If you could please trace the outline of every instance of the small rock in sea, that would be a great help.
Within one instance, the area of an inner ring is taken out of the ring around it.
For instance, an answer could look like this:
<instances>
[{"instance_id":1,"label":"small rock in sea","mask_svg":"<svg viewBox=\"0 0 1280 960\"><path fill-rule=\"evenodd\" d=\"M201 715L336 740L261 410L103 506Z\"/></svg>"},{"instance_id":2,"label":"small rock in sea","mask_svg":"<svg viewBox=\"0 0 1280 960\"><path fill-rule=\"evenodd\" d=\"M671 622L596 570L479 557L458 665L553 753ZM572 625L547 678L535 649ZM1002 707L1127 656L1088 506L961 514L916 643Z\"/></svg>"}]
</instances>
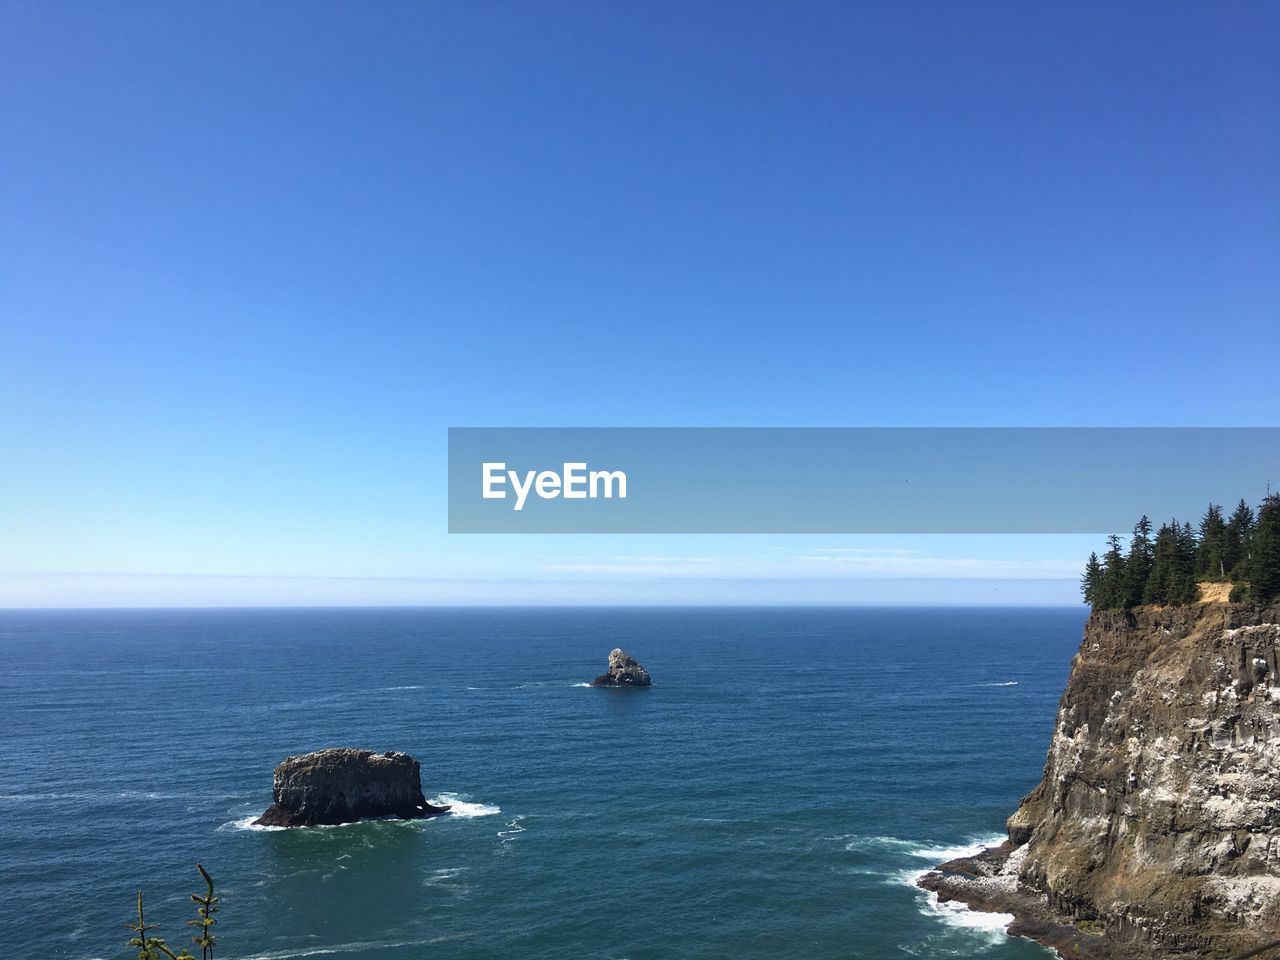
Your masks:
<instances>
[{"instance_id":1,"label":"small rock in sea","mask_svg":"<svg viewBox=\"0 0 1280 960\"><path fill-rule=\"evenodd\" d=\"M448 812L449 806L434 806L426 801L421 786L419 761L404 753L348 748L330 748L284 759L275 769L272 805L254 824L265 826L294 827L343 824L370 818L418 819Z\"/></svg>"},{"instance_id":2,"label":"small rock in sea","mask_svg":"<svg viewBox=\"0 0 1280 960\"><path fill-rule=\"evenodd\" d=\"M647 670L632 657L620 649L613 649L609 655L607 672L594 680L592 685L599 687L646 687L651 685L651 677Z\"/></svg>"}]
</instances>

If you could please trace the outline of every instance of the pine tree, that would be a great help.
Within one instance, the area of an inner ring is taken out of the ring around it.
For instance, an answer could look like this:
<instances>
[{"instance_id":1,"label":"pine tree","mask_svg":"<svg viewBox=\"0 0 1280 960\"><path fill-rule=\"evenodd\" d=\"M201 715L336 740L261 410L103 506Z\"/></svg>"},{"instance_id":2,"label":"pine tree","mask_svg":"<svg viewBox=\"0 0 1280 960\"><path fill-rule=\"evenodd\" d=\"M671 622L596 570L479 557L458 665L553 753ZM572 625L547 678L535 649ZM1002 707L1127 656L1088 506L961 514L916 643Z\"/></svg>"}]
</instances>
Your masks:
<instances>
[{"instance_id":1,"label":"pine tree","mask_svg":"<svg viewBox=\"0 0 1280 960\"><path fill-rule=\"evenodd\" d=\"M1227 526L1220 506L1210 503L1199 527L1199 546L1195 563L1197 576L1208 579L1225 580L1227 572L1225 557L1227 534Z\"/></svg>"},{"instance_id":2,"label":"pine tree","mask_svg":"<svg viewBox=\"0 0 1280 960\"><path fill-rule=\"evenodd\" d=\"M1165 605L1168 601L1169 585L1176 562L1176 532L1166 523L1161 526L1155 538L1152 550L1153 560L1144 585L1141 602L1145 604Z\"/></svg>"},{"instance_id":3,"label":"pine tree","mask_svg":"<svg viewBox=\"0 0 1280 960\"><path fill-rule=\"evenodd\" d=\"M1082 579L1081 588L1085 602L1095 611L1102 607L1102 594L1104 569L1095 551L1090 553Z\"/></svg>"},{"instance_id":4,"label":"pine tree","mask_svg":"<svg viewBox=\"0 0 1280 960\"><path fill-rule=\"evenodd\" d=\"M1229 577L1233 580L1238 580L1245 576L1245 566L1248 560L1250 543L1255 521L1254 513L1245 500L1241 499L1228 521L1224 540L1223 563Z\"/></svg>"},{"instance_id":5,"label":"pine tree","mask_svg":"<svg viewBox=\"0 0 1280 960\"><path fill-rule=\"evenodd\" d=\"M1252 533L1247 564L1250 599L1260 603L1269 603L1280 597L1280 494L1269 494L1260 506Z\"/></svg>"},{"instance_id":6,"label":"pine tree","mask_svg":"<svg viewBox=\"0 0 1280 960\"><path fill-rule=\"evenodd\" d=\"M1177 565L1174 583L1171 592L1171 603L1194 603L1200 599L1200 590L1197 583L1196 564L1199 551L1199 542L1190 522L1185 522L1177 531Z\"/></svg>"},{"instance_id":7,"label":"pine tree","mask_svg":"<svg viewBox=\"0 0 1280 960\"><path fill-rule=\"evenodd\" d=\"M1121 548L1120 538L1113 534L1108 538L1108 549L1103 559L1103 569L1099 599L1101 610L1123 609L1125 594L1125 560Z\"/></svg>"},{"instance_id":8,"label":"pine tree","mask_svg":"<svg viewBox=\"0 0 1280 960\"><path fill-rule=\"evenodd\" d=\"M1193 602L1198 599L1199 591L1195 581L1195 570L1197 555L1197 540L1189 523L1180 524L1176 519L1162 525L1154 541L1153 560L1143 591L1142 602L1146 604L1173 605Z\"/></svg>"},{"instance_id":9,"label":"pine tree","mask_svg":"<svg viewBox=\"0 0 1280 960\"><path fill-rule=\"evenodd\" d=\"M1200 599L1199 578L1221 579L1225 571L1235 583L1228 602L1254 601L1268 603L1280 600L1280 494L1268 494L1256 515L1243 499L1226 521L1219 506L1211 502L1197 529L1190 523L1173 520L1162 525L1153 539L1151 520L1145 515L1135 524L1127 552L1122 551L1120 537L1108 536L1108 548L1101 558L1091 552L1081 579L1081 591L1093 610L1127 610L1142 604L1173 605L1194 603Z\"/></svg>"},{"instance_id":10,"label":"pine tree","mask_svg":"<svg viewBox=\"0 0 1280 960\"><path fill-rule=\"evenodd\" d=\"M1142 603L1146 585L1154 559L1154 549L1151 537L1152 523L1145 514L1134 527L1129 552L1124 564L1124 591L1122 605L1126 610Z\"/></svg>"}]
</instances>

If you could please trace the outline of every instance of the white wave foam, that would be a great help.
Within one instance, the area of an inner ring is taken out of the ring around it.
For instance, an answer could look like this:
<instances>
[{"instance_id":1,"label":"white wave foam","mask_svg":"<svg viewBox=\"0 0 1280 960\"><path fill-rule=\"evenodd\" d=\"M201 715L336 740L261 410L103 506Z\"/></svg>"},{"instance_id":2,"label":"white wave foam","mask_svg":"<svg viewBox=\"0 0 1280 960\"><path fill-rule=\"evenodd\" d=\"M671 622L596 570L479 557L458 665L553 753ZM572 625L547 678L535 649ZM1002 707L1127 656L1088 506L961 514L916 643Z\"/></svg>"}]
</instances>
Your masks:
<instances>
[{"instance_id":1,"label":"white wave foam","mask_svg":"<svg viewBox=\"0 0 1280 960\"><path fill-rule=\"evenodd\" d=\"M448 805L450 810L448 815L454 818L465 819L500 814L501 810L499 806L471 801L453 793L443 793L437 796L429 798L429 802L438 806ZM429 823L431 819L374 818L339 824L326 824L316 825L306 829L337 829L351 827L374 822L410 826ZM218 830L240 830L260 832L287 830L289 827L259 825L254 822L259 815L250 815L221 824Z\"/></svg>"},{"instance_id":2,"label":"white wave foam","mask_svg":"<svg viewBox=\"0 0 1280 960\"><path fill-rule=\"evenodd\" d=\"M921 901L920 912L926 916L937 919L949 927L969 933L981 939L986 947L996 946L1008 938L1007 928L1015 919L1014 914L978 911L956 901L942 902L936 893L919 888L918 881L931 870L908 869L893 873L887 882L909 886ZM943 846L915 846L906 851L910 856L931 860L936 864L960 857L975 855L1004 841L1004 835L996 834L961 845Z\"/></svg>"},{"instance_id":3,"label":"white wave foam","mask_svg":"<svg viewBox=\"0 0 1280 960\"><path fill-rule=\"evenodd\" d=\"M463 891L467 888L459 879L468 868L464 867L453 867L435 870L429 876L424 879L424 885L428 887L436 887L448 890Z\"/></svg>"},{"instance_id":4,"label":"white wave foam","mask_svg":"<svg viewBox=\"0 0 1280 960\"><path fill-rule=\"evenodd\" d=\"M429 818L419 819L403 819L395 817L369 818L337 824L317 824L305 827L293 828L278 826L259 825L254 822L258 816L251 816L227 822L220 826L218 830L240 830L260 832L269 832L293 829L320 830L333 830L349 828L375 823L404 827L412 827L429 822Z\"/></svg>"},{"instance_id":5,"label":"white wave foam","mask_svg":"<svg viewBox=\"0 0 1280 960\"><path fill-rule=\"evenodd\" d=\"M381 688L383 692L410 691L423 689L422 685L406 685L404 686L394 686Z\"/></svg>"},{"instance_id":6,"label":"white wave foam","mask_svg":"<svg viewBox=\"0 0 1280 960\"><path fill-rule=\"evenodd\" d=\"M909 887L915 894L922 895L927 892L918 886L918 881L932 870L928 869L913 869L898 870L888 874L885 883L891 885Z\"/></svg>"},{"instance_id":7,"label":"white wave foam","mask_svg":"<svg viewBox=\"0 0 1280 960\"><path fill-rule=\"evenodd\" d=\"M851 834L822 839L845 840L845 850L852 852L883 851L909 857L929 860L936 864L961 857L974 856L989 847L999 846L1006 839L1003 833L974 838L964 843L949 845L936 844L932 845L925 841L904 839L891 836L874 836Z\"/></svg>"},{"instance_id":8,"label":"white wave foam","mask_svg":"<svg viewBox=\"0 0 1280 960\"><path fill-rule=\"evenodd\" d=\"M888 836L870 836L853 834L831 838L837 840L846 840L845 849L851 852L869 850L893 850L902 851L913 846L915 842Z\"/></svg>"},{"instance_id":9,"label":"white wave foam","mask_svg":"<svg viewBox=\"0 0 1280 960\"><path fill-rule=\"evenodd\" d=\"M343 954L421 946L438 943L459 937L437 937L439 938L401 941L359 942L307 948L272 951L246 956L242 960L293 960L297 958Z\"/></svg>"},{"instance_id":10,"label":"white wave foam","mask_svg":"<svg viewBox=\"0 0 1280 960\"><path fill-rule=\"evenodd\" d=\"M919 888L918 881L930 870L904 870L893 874L888 882L895 885L902 884L910 887L920 902L920 914L938 920L948 927L971 935L982 942L984 948L997 946L1008 939L1007 927L1015 920L1014 914L978 911L956 901L942 902L936 893Z\"/></svg>"},{"instance_id":11,"label":"white wave foam","mask_svg":"<svg viewBox=\"0 0 1280 960\"><path fill-rule=\"evenodd\" d=\"M517 816L507 824L508 830L498 831L497 835L501 838L500 843L505 844L514 839L521 833L526 832L526 828L519 822L524 819L523 816Z\"/></svg>"},{"instance_id":12,"label":"white wave foam","mask_svg":"<svg viewBox=\"0 0 1280 960\"><path fill-rule=\"evenodd\" d=\"M0 802L58 802L62 801L79 802L108 802L112 800L135 801L144 800L148 801L182 799L195 799L196 795L184 795L147 791L125 790L127 791L101 791L54 793L16 793L0 794Z\"/></svg>"},{"instance_id":13,"label":"white wave foam","mask_svg":"<svg viewBox=\"0 0 1280 960\"><path fill-rule=\"evenodd\" d=\"M576 688L590 688L593 684L586 682L575 682L571 685Z\"/></svg>"},{"instance_id":14,"label":"white wave foam","mask_svg":"<svg viewBox=\"0 0 1280 960\"><path fill-rule=\"evenodd\" d=\"M287 830L288 827L259 825L255 823L257 816L251 815L244 818L227 822L221 825L218 830L242 830L260 832L266 832Z\"/></svg>"},{"instance_id":15,"label":"white wave foam","mask_svg":"<svg viewBox=\"0 0 1280 960\"><path fill-rule=\"evenodd\" d=\"M1012 913L993 913L974 910L955 901L939 902L930 906L949 925L970 929L1002 934L1006 934L1008 926L1016 919Z\"/></svg>"},{"instance_id":16,"label":"white wave foam","mask_svg":"<svg viewBox=\"0 0 1280 960\"><path fill-rule=\"evenodd\" d=\"M975 856L990 847L998 846L1005 841L1005 834L993 834L988 836L974 839L964 844L945 846L918 846L906 851L910 856L933 861L936 864L963 857Z\"/></svg>"},{"instance_id":17,"label":"white wave foam","mask_svg":"<svg viewBox=\"0 0 1280 960\"><path fill-rule=\"evenodd\" d=\"M429 799L433 805L450 805L449 816L456 818L473 818L493 815L501 813L501 809L496 805L486 804L468 800L459 795L451 793L443 793Z\"/></svg>"},{"instance_id":18,"label":"white wave foam","mask_svg":"<svg viewBox=\"0 0 1280 960\"><path fill-rule=\"evenodd\" d=\"M977 686L984 687L1006 687L1018 685L1019 681L1008 681L1004 682L990 682L977 684Z\"/></svg>"},{"instance_id":19,"label":"white wave foam","mask_svg":"<svg viewBox=\"0 0 1280 960\"><path fill-rule=\"evenodd\" d=\"M941 902L936 893L920 890L924 895L921 911L925 916L934 917L950 927L977 935L991 945L999 944L1008 938L1007 928L1015 919L1014 914L985 912L972 909L965 905L954 901Z\"/></svg>"}]
</instances>

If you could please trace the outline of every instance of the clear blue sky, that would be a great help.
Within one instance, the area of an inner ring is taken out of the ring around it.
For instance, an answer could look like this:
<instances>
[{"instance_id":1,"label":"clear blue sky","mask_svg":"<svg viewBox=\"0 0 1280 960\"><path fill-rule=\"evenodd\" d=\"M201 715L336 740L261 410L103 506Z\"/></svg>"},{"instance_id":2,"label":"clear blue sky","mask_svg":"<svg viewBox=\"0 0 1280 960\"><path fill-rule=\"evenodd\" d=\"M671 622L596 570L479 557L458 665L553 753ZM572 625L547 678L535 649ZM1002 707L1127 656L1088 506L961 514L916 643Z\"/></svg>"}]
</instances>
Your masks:
<instances>
[{"instance_id":1,"label":"clear blue sky","mask_svg":"<svg viewBox=\"0 0 1280 960\"><path fill-rule=\"evenodd\" d=\"M445 428L458 425L1276 425L1280 381L1280 6L1267 3L220 3L4 3L0 11L0 604L94 602L119 592L64 574L148 574L133 600L210 599L196 587L153 587L163 575L349 578L792 578L818 552L862 560L811 561L842 576L1064 576L1093 543L1069 538L464 538L445 535ZM467 584L434 594L466 600Z\"/></svg>"}]
</instances>

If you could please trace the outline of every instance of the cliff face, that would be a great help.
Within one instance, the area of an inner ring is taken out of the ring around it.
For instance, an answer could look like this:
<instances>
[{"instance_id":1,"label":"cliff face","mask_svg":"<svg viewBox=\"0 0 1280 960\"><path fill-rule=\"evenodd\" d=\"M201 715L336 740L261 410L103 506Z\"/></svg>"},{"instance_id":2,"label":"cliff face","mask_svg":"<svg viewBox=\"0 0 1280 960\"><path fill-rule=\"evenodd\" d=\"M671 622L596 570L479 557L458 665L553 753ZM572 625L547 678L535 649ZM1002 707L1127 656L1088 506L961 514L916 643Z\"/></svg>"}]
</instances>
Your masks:
<instances>
[{"instance_id":1,"label":"cliff face","mask_svg":"<svg viewBox=\"0 0 1280 960\"><path fill-rule=\"evenodd\" d=\"M921 883L943 896L1016 913L1015 930L1057 946L1067 956L1230 957L1280 936L1280 608L1214 603L1095 614L1089 621L1062 698L1042 780L1009 819L1009 844L974 861L948 864Z\"/></svg>"},{"instance_id":2,"label":"cliff face","mask_svg":"<svg viewBox=\"0 0 1280 960\"><path fill-rule=\"evenodd\" d=\"M421 787L419 762L408 754L344 748L331 748L284 759L275 769L272 806L255 822L260 825L292 827L341 824L368 818L395 817L407 819L428 817L445 812L450 808L433 806L426 801Z\"/></svg>"}]
</instances>

